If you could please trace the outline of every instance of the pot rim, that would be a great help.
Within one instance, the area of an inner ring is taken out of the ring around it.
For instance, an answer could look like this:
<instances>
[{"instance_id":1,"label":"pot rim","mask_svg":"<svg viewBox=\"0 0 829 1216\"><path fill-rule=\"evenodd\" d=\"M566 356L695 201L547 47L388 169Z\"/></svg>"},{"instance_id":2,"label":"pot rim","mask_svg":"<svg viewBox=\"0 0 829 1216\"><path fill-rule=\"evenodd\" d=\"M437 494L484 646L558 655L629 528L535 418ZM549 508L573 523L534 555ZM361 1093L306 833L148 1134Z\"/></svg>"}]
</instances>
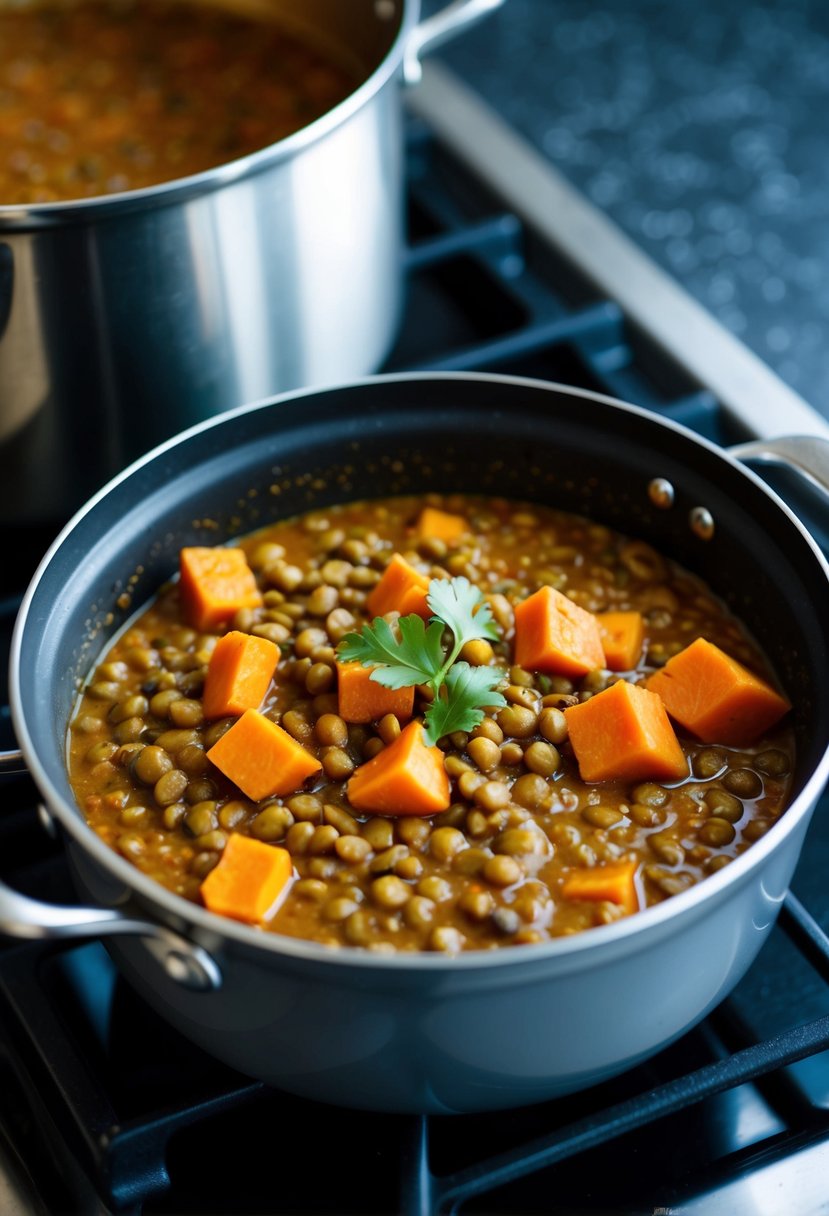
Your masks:
<instances>
[{"instance_id":1,"label":"pot rim","mask_svg":"<svg viewBox=\"0 0 829 1216\"><path fill-rule=\"evenodd\" d=\"M284 138L246 155L191 175L132 190L80 199L68 199L36 204L0 204L0 232L62 225L67 222L87 222L99 219L108 219L134 211L174 205L193 197L206 194L253 176L294 157L344 125L376 96L402 64L409 35L416 26L421 0L400 0L398 26L391 45L381 61L346 98L313 121Z\"/></svg>"},{"instance_id":2,"label":"pot rim","mask_svg":"<svg viewBox=\"0 0 829 1216\"><path fill-rule=\"evenodd\" d=\"M829 584L829 564L811 535L784 500L760 477L718 445L674 421L656 416L650 410L601 393L545 380L488 372L426 372L378 374L339 384L294 389L233 408L187 428L141 456L104 485L66 523L41 560L24 595L13 631L9 670L10 707L15 734L29 770L49 808L76 844L113 878L151 907L164 923L186 923L189 930L280 957L333 966L354 966L392 972L426 971L444 974L578 959L609 947L636 949L636 939L660 934L674 920L703 916L748 882L811 814L829 778L829 740L803 787L769 831L727 866L670 899L608 925L534 945L470 951L453 954L402 952L391 954L374 953L357 947L338 950L315 942L260 930L212 913L164 888L108 846L86 822L77 806L61 796L41 764L26 723L21 682L21 650L29 609L42 576L81 520L121 484L193 437L245 414L343 390L403 382L428 384L437 381L497 383L510 387L556 393L610 406L639 417L656 432L669 430L721 460L770 499L810 549L817 568Z\"/></svg>"}]
</instances>

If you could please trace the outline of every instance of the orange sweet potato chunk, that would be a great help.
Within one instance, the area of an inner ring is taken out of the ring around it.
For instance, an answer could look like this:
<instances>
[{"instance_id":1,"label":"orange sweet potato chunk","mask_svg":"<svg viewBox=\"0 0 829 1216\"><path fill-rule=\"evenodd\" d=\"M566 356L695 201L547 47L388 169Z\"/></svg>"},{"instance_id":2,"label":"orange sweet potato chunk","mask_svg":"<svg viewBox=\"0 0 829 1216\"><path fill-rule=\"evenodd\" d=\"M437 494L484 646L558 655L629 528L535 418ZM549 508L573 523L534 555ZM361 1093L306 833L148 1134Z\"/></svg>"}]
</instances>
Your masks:
<instances>
[{"instance_id":1,"label":"orange sweet potato chunk","mask_svg":"<svg viewBox=\"0 0 829 1216\"><path fill-rule=\"evenodd\" d=\"M607 668L613 671L630 671L635 668L641 656L645 639L645 622L639 611L609 611L596 614Z\"/></svg>"},{"instance_id":2,"label":"orange sweet potato chunk","mask_svg":"<svg viewBox=\"0 0 829 1216\"><path fill-rule=\"evenodd\" d=\"M207 758L251 800L259 801L267 797L285 795L299 790L306 779L321 769L321 763L284 729L254 709L247 709L207 752Z\"/></svg>"},{"instance_id":3,"label":"orange sweet potato chunk","mask_svg":"<svg viewBox=\"0 0 829 1216\"><path fill-rule=\"evenodd\" d=\"M469 525L465 517L432 507L424 507L415 526L415 534L419 539L438 538L450 544L469 531Z\"/></svg>"},{"instance_id":4,"label":"orange sweet potato chunk","mask_svg":"<svg viewBox=\"0 0 829 1216\"><path fill-rule=\"evenodd\" d=\"M699 637L648 678L645 685L661 698L670 716L684 728L702 741L738 747L752 744L780 720L792 707L787 698L714 644Z\"/></svg>"},{"instance_id":5,"label":"orange sweet potato chunk","mask_svg":"<svg viewBox=\"0 0 829 1216\"><path fill-rule=\"evenodd\" d=\"M640 902L636 879L639 863L635 860L630 860L603 864L587 869L573 871L565 877L562 886L562 895L568 899L614 902L630 914L639 910Z\"/></svg>"},{"instance_id":6,"label":"orange sweet potato chunk","mask_svg":"<svg viewBox=\"0 0 829 1216\"><path fill-rule=\"evenodd\" d=\"M229 547L194 547L181 548L179 562L180 575L179 592L182 614L189 625L198 630L212 630L225 623L241 608L258 607L262 601L262 597L243 550Z\"/></svg>"},{"instance_id":7,"label":"orange sweet potato chunk","mask_svg":"<svg viewBox=\"0 0 829 1216\"><path fill-rule=\"evenodd\" d=\"M587 782L614 780L678 781L687 776L688 764L660 698L645 688L620 680L587 700L564 710L570 742L583 780Z\"/></svg>"},{"instance_id":8,"label":"orange sweet potato chunk","mask_svg":"<svg viewBox=\"0 0 829 1216\"><path fill-rule=\"evenodd\" d=\"M397 611L401 615L416 614L428 619L431 613L426 602L426 595L430 581L428 577L415 569L399 554L395 552L378 582L371 591L366 600L366 607L371 617L382 616L391 611Z\"/></svg>"},{"instance_id":9,"label":"orange sweet potato chunk","mask_svg":"<svg viewBox=\"0 0 829 1216\"><path fill-rule=\"evenodd\" d=\"M393 743L384 748L373 758L355 770L348 783L347 792L350 803L355 810L390 816L426 816L446 810L450 804L450 783L444 767L444 757L440 749L424 743L422 723L416 720L409 723Z\"/></svg>"},{"instance_id":10,"label":"orange sweet potato chunk","mask_svg":"<svg viewBox=\"0 0 829 1216\"><path fill-rule=\"evenodd\" d=\"M598 622L595 615L582 608L569 598L550 586L544 586L515 606L515 662L527 670L570 676L581 676L594 669L604 667L605 659Z\"/></svg>"},{"instance_id":11,"label":"orange sweet potato chunk","mask_svg":"<svg viewBox=\"0 0 829 1216\"><path fill-rule=\"evenodd\" d=\"M247 709L257 709L261 705L280 657L279 647L268 639L238 631L230 631L218 640L210 657L202 696L203 712L208 719L241 714Z\"/></svg>"},{"instance_id":12,"label":"orange sweet potato chunk","mask_svg":"<svg viewBox=\"0 0 829 1216\"><path fill-rule=\"evenodd\" d=\"M388 713L395 715L401 723L406 722L412 717L415 691L411 686L395 690L387 688L371 678L371 668L364 667L358 662L337 662L337 690L339 715L348 723L370 723L378 720Z\"/></svg>"},{"instance_id":13,"label":"orange sweet potato chunk","mask_svg":"<svg viewBox=\"0 0 829 1216\"><path fill-rule=\"evenodd\" d=\"M200 888L201 897L206 907L214 913L253 924L266 920L292 879L293 867L290 853L285 849L234 832L228 840L219 862L203 881Z\"/></svg>"}]
</instances>

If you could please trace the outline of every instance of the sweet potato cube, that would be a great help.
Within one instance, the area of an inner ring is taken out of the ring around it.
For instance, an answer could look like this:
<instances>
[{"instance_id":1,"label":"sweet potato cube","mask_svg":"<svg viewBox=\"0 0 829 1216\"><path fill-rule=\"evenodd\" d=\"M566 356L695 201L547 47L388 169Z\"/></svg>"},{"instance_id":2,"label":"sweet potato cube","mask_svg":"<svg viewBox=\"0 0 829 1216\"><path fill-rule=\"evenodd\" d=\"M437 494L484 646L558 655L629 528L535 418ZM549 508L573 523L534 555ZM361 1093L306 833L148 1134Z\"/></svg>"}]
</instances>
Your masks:
<instances>
[{"instance_id":1,"label":"sweet potato cube","mask_svg":"<svg viewBox=\"0 0 829 1216\"><path fill-rule=\"evenodd\" d=\"M349 780L347 790L349 801L355 810L390 816L420 815L426 816L446 810L450 804L450 783L444 767L444 757L440 749L424 743L422 722L415 720L410 723L393 742L356 770Z\"/></svg>"},{"instance_id":2,"label":"sweet potato cube","mask_svg":"<svg viewBox=\"0 0 829 1216\"><path fill-rule=\"evenodd\" d=\"M605 666L612 671L630 671L635 668L641 656L645 639L645 624L642 615L637 611L609 611L596 614L605 658Z\"/></svg>"},{"instance_id":3,"label":"sweet potato cube","mask_svg":"<svg viewBox=\"0 0 829 1216\"><path fill-rule=\"evenodd\" d=\"M561 890L563 896L568 899L612 902L620 906L628 915L639 910L640 902L636 879L639 863L633 860L604 864L586 869L574 870L564 878Z\"/></svg>"},{"instance_id":4,"label":"sweet potato cube","mask_svg":"<svg viewBox=\"0 0 829 1216\"><path fill-rule=\"evenodd\" d=\"M468 522L465 517L432 507L424 507L415 526L415 534L419 539L438 538L450 544L466 533L469 529Z\"/></svg>"},{"instance_id":5,"label":"sweet potato cube","mask_svg":"<svg viewBox=\"0 0 829 1216\"><path fill-rule=\"evenodd\" d=\"M552 587L544 586L515 606L515 662L527 670L570 676L581 676L594 669L604 667L605 661L599 626L595 616Z\"/></svg>"},{"instance_id":6,"label":"sweet potato cube","mask_svg":"<svg viewBox=\"0 0 829 1216\"><path fill-rule=\"evenodd\" d=\"M234 832L229 838L219 861L202 882L200 892L205 906L212 912L248 923L255 924L266 920L273 911L278 900L291 882L293 871L292 859L288 850Z\"/></svg>"},{"instance_id":7,"label":"sweet potato cube","mask_svg":"<svg viewBox=\"0 0 829 1216\"><path fill-rule=\"evenodd\" d=\"M358 662L337 662L338 714L348 723L368 723L376 721L390 713L396 716L401 723L409 721L413 712L415 689L411 686L398 689L387 688L371 678L372 669L364 667Z\"/></svg>"},{"instance_id":8,"label":"sweet potato cube","mask_svg":"<svg viewBox=\"0 0 829 1216\"><path fill-rule=\"evenodd\" d=\"M652 780L677 781L687 776L688 763L660 698L645 688L620 680L587 700L564 710L570 742L583 780L587 782L614 780Z\"/></svg>"},{"instance_id":9,"label":"sweet potato cube","mask_svg":"<svg viewBox=\"0 0 829 1216\"><path fill-rule=\"evenodd\" d=\"M254 574L248 565L244 551L238 548L197 546L181 548L179 563L180 570L179 591L182 614L189 625L198 630L212 630L225 623L240 609L260 606L262 599Z\"/></svg>"},{"instance_id":10,"label":"sweet potato cube","mask_svg":"<svg viewBox=\"0 0 829 1216\"><path fill-rule=\"evenodd\" d=\"M431 613L426 602L426 595L430 581L428 577L415 569L400 554L394 553L383 574L368 596L366 602L366 607L371 617L382 616L391 611L396 611L401 615L416 614L428 619Z\"/></svg>"},{"instance_id":11,"label":"sweet potato cube","mask_svg":"<svg viewBox=\"0 0 829 1216\"><path fill-rule=\"evenodd\" d=\"M267 797L289 794L300 789L306 779L321 769L321 763L284 729L254 709L247 709L207 752L207 758L250 799L257 802Z\"/></svg>"},{"instance_id":12,"label":"sweet potato cube","mask_svg":"<svg viewBox=\"0 0 829 1216\"><path fill-rule=\"evenodd\" d=\"M670 716L685 729L704 742L739 747L753 743L782 718L792 706L787 698L714 644L699 637L648 678L645 686L660 696Z\"/></svg>"},{"instance_id":13,"label":"sweet potato cube","mask_svg":"<svg viewBox=\"0 0 829 1216\"><path fill-rule=\"evenodd\" d=\"M247 709L258 709L264 699L280 657L279 647L268 639L238 631L230 631L218 640L210 657L203 690L202 703L205 716L210 719L231 715L239 715Z\"/></svg>"}]
</instances>

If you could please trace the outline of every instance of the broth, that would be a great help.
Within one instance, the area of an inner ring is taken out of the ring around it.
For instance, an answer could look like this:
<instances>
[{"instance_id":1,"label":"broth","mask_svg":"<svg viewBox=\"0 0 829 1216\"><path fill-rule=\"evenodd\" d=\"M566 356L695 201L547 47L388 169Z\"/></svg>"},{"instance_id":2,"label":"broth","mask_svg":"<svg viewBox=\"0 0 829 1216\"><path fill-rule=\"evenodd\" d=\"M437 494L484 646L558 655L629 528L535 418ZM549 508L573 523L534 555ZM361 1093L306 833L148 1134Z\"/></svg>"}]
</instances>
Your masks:
<instances>
[{"instance_id":1,"label":"broth","mask_svg":"<svg viewBox=\"0 0 829 1216\"><path fill-rule=\"evenodd\" d=\"M360 80L340 63L267 17L212 5L164 0L80 0L0 7L0 205L32 204L81 199L139 189L199 173L245 156L285 138L333 108L353 91Z\"/></svg>"},{"instance_id":2,"label":"broth","mask_svg":"<svg viewBox=\"0 0 829 1216\"><path fill-rule=\"evenodd\" d=\"M639 690L702 639L772 688L774 676L745 629L699 580L644 543L567 513L530 503L456 495L357 502L280 522L236 542L248 580L245 596L210 623L180 580L172 580L110 647L83 693L69 733L69 772L77 799L94 831L145 873L185 898L199 903L231 840L241 837L287 853L294 880L276 909L248 919L264 930L320 941L333 947L455 951L530 944L590 929L673 897L729 863L769 829L787 805L795 746L782 700L775 720L739 743L728 720L697 735L673 723L680 768L666 776L661 757L630 768L627 741L609 739L610 775L585 779L586 758L575 746L575 712L607 703L609 694ZM422 683L395 691L364 683L357 701L345 705L344 645L380 614L390 625L423 612L423 586L474 596L493 618L487 632L464 643L458 659L490 674L503 702L492 706L481 694L479 720L449 730L417 756L439 768L434 787L447 795L436 811L410 789L427 783L420 769L386 768L366 803L363 775L429 717L433 697ZM263 740L274 723L306 766L288 789L255 788L266 766L258 741L233 769L221 747L242 720L244 702L228 707L205 684L217 674L214 654L227 635L277 647L275 668L250 703ZM547 598L564 613L563 655L516 662L526 644L527 605ZM609 611L640 627L628 655L611 645ZM602 647L582 660L572 633L599 623ZM384 592L395 569L409 579L409 591L397 580L397 613Z\"/></svg>"}]
</instances>

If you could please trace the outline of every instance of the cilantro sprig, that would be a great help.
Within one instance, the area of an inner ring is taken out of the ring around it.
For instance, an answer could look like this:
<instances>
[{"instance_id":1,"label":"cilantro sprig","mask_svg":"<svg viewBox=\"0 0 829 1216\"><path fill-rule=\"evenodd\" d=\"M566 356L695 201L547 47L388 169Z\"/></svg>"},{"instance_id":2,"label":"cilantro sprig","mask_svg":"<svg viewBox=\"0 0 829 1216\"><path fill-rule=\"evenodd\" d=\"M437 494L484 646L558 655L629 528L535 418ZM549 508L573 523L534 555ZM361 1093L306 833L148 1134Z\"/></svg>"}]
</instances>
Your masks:
<instances>
[{"instance_id":1,"label":"cilantro sprig","mask_svg":"<svg viewBox=\"0 0 829 1216\"><path fill-rule=\"evenodd\" d=\"M498 640L498 633L489 607L480 591L463 576L446 579L431 579L427 593L427 603L433 615L428 624L417 614L399 618L396 633L384 618L378 617L359 631L346 634L338 645L338 655L343 662L355 661L373 669L370 678L390 689L423 685L431 690L433 697L424 715L426 743L434 744L441 738L456 731L469 731L481 722L484 708L506 706L505 698L497 689L504 676L498 668L471 665L458 659L461 649L473 639Z\"/></svg>"}]
</instances>

